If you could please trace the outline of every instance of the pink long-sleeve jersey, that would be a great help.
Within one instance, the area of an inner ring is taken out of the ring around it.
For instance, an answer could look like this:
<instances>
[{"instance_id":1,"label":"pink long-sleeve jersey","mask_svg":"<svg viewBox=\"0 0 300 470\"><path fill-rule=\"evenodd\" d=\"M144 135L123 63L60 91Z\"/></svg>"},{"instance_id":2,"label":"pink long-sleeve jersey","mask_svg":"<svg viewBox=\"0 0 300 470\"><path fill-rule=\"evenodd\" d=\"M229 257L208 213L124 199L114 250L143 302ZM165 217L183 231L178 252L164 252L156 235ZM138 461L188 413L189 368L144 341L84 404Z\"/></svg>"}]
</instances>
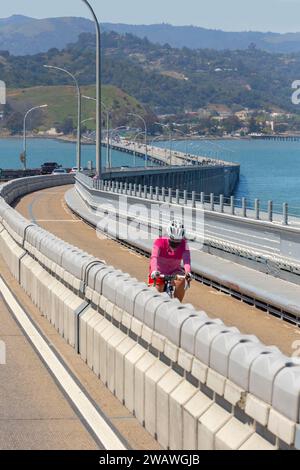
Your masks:
<instances>
[{"instance_id":1,"label":"pink long-sleeve jersey","mask_svg":"<svg viewBox=\"0 0 300 470\"><path fill-rule=\"evenodd\" d=\"M182 272L182 261L183 263L185 272L191 272L191 259L190 252L187 241L184 239L179 246L175 250L170 247L169 242L169 238L165 237L157 239L154 243L150 263L150 274L154 271L158 271L163 274L167 275L171 275Z\"/></svg>"}]
</instances>

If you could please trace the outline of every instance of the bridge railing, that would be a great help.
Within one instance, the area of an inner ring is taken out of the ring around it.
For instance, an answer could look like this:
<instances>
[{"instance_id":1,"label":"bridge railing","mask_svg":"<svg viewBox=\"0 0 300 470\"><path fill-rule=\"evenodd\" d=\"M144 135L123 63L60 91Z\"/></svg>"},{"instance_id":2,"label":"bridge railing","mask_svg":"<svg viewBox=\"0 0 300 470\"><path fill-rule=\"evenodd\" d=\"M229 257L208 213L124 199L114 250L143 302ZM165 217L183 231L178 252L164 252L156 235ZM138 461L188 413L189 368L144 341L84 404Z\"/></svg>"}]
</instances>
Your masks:
<instances>
[{"instance_id":1,"label":"bridge railing","mask_svg":"<svg viewBox=\"0 0 300 470\"><path fill-rule=\"evenodd\" d=\"M2 188L0 203L0 251L13 274L42 313L104 383L166 449L267 449L300 447L299 409L300 369L298 359L285 357L277 348L265 346L254 336L241 334L236 328L227 327L221 320L211 319L203 312L196 311L192 305L182 305L122 272L59 239L21 216L6 203L31 191L69 182L60 177L41 178L15 182Z\"/></svg>"},{"instance_id":2,"label":"bridge railing","mask_svg":"<svg viewBox=\"0 0 300 470\"><path fill-rule=\"evenodd\" d=\"M271 200L267 201L262 201L258 198L253 201L249 201L246 197L242 198L236 198L235 196L227 197L223 195L207 194L201 192L182 190L172 188L145 186L134 184L118 182L111 180L93 180L84 174L79 174L78 178L85 182L88 186L100 190L131 196L137 196L147 199L189 206L196 208L201 206L204 210L222 214L226 214L252 220L272 222L276 224L280 223L284 225L293 224L300 226L300 208L295 207L289 208L289 204L285 202L281 204L275 203Z\"/></svg>"}]
</instances>

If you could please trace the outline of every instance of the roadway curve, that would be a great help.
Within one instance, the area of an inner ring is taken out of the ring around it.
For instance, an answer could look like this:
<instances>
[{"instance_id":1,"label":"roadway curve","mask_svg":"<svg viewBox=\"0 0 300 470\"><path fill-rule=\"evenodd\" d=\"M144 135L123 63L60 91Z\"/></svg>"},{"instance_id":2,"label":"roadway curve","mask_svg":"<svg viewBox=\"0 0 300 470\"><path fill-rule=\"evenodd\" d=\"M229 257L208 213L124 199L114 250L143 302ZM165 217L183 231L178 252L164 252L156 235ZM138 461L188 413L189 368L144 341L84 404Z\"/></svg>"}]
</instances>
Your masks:
<instances>
[{"instance_id":1,"label":"roadway curve","mask_svg":"<svg viewBox=\"0 0 300 470\"><path fill-rule=\"evenodd\" d=\"M66 206L64 199L64 194L70 187L65 186L43 190L26 196L16 204L16 209L24 216L34 221L47 230L55 235L118 268L145 282L148 270L148 259L136 253L114 241L104 237L100 240L97 236L95 230L72 214ZM206 311L209 316L221 318L228 326L236 326L244 333L257 335L264 344L278 346L286 355L292 355L300 339L300 329L269 315L232 297L196 282L186 296L186 302L192 303L196 308Z\"/></svg>"}]
</instances>

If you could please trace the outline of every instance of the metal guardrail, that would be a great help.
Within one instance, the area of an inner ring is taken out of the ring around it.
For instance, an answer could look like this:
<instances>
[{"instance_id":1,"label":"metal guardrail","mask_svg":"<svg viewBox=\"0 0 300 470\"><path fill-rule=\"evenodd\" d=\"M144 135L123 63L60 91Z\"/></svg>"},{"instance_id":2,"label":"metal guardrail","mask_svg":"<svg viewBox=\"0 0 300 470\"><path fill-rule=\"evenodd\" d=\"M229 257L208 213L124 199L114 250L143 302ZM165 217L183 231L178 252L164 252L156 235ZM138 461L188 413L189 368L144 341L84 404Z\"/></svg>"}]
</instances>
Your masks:
<instances>
[{"instance_id":1,"label":"metal guardrail","mask_svg":"<svg viewBox=\"0 0 300 470\"><path fill-rule=\"evenodd\" d=\"M189 206L196 208L203 208L204 210L221 214L235 216L250 220L271 222L275 224L290 225L300 228L300 207L299 210L299 218L290 212L288 203L284 202L281 206L271 201L263 202L259 199L255 199L253 203L249 202L246 197L240 199L233 196L229 198L222 195L199 193L195 191L190 192L186 190L181 191L178 189L160 187L144 186L136 184L117 182L106 180L99 180L87 178L82 174L78 174L78 178L85 178L83 181L92 188L145 199Z\"/></svg>"}]
</instances>

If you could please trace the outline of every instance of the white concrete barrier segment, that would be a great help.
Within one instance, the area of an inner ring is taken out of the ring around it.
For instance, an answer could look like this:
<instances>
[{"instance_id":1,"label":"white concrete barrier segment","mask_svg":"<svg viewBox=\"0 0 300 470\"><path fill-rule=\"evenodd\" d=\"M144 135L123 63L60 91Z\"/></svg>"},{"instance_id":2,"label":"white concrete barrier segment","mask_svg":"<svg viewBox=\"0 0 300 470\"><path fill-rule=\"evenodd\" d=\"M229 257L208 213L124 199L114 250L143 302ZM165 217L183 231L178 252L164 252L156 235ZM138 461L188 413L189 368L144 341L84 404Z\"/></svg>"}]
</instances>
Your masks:
<instances>
[{"instance_id":1,"label":"white concrete barrier segment","mask_svg":"<svg viewBox=\"0 0 300 470\"><path fill-rule=\"evenodd\" d=\"M147 352L138 361L135 366L134 391L134 411L136 417L142 425L145 425L145 409L147 405L145 401L145 375L148 370L153 366L158 359L151 354Z\"/></svg>"},{"instance_id":2,"label":"white concrete barrier segment","mask_svg":"<svg viewBox=\"0 0 300 470\"><path fill-rule=\"evenodd\" d=\"M238 450L254 433L254 429L248 425L241 422L235 418L231 418L218 432L215 436L215 450Z\"/></svg>"},{"instance_id":3,"label":"white concrete barrier segment","mask_svg":"<svg viewBox=\"0 0 300 470\"><path fill-rule=\"evenodd\" d=\"M116 374L116 348L128 337L124 333L118 330L108 341L107 346L107 385L110 391L115 394L116 386L116 382L115 378Z\"/></svg>"},{"instance_id":4,"label":"white concrete barrier segment","mask_svg":"<svg viewBox=\"0 0 300 470\"><path fill-rule=\"evenodd\" d=\"M183 449L184 438L183 437L183 431L184 427L183 424L184 406L197 392L197 388L192 385L187 381L183 381L170 395L169 403L170 409L170 417L169 415L170 423L170 430L169 445L171 450L179 450Z\"/></svg>"},{"instance_id":5,"label":"white concrete barrier segment","mask_svg":"<svg viewBox=\"0 0 300 470\"><path fill-rule=\"evenodd\" d=\"M214 450L216 446L215 439L217 433L224 427L227 422L231 419L232 415L220 406L217 404L213 404L199 419L198 424L198 450Z\"/></svg>"},{"instance_id":6,"label":"white concrete barrier segment","mask_svg":"<svg viewBox=\"0 0 300 470\"><path fill-rule=\"evenodd\" d=\"M158 442L167 450L170 446L170 396L177 387L182 383L184 379L173 371L174 370L169 370L164 376L157 384L157 405L156 416L158 417L157 424L157 430L156 428Z\"/></svg>"},{"instance_id":7,"label":"white concrete barrier segment","mask_svg":"<svg viewBox=\"0 0 300 470\"><path fill-rule=\"evenodd\" d=\"M116 349L115 356L115 392L118 399L123 403L125 399L125 392L124 388L125 380L125 357L129 352L132 349L136 346L136 342L127 336L124 341L122 341Z\"/></svg>"},{"instance_id":8,"label":"white concrete barrier segment","mask_svg":"<svg viewBox=\"0 0 300 470\"><path fill-rule=\"evenodd\" d=\"M135 371L136 365L139 361L141 359L147 354L146 350L140 344L136 344L128 353L125 357L124 366L125 379L124 384L124 400L126 408L132 413L134 412L135 396Z\"/></svg>"},{"instance_id":9,"label":"white concrete barrier segment","mask_svg":"<svg viewBox=\"0 0 300 470\"><path fill-rule=\"evenodd\" d=\"M170 370L168 366L159 361L157 361L151 368L146 371L145 376L145 402L147 405L145 408L145 427L152 436L157 436L157 425L158 427L157 410L158 399L157 392L157 385L160 381Z\"/></svg>"},{"instance_id":10,"label":"white concrete barrier segment","mask_svg":"<svg viewBox=\"0 0 300 470\"><path fill-rule=\"evenodd\" d=\"M183 450L197 450L198 446L198 422L200 417L210 408L213 403L214 402L201 392L199 391L183 406Z\"/></svg>"}]
</instances>

